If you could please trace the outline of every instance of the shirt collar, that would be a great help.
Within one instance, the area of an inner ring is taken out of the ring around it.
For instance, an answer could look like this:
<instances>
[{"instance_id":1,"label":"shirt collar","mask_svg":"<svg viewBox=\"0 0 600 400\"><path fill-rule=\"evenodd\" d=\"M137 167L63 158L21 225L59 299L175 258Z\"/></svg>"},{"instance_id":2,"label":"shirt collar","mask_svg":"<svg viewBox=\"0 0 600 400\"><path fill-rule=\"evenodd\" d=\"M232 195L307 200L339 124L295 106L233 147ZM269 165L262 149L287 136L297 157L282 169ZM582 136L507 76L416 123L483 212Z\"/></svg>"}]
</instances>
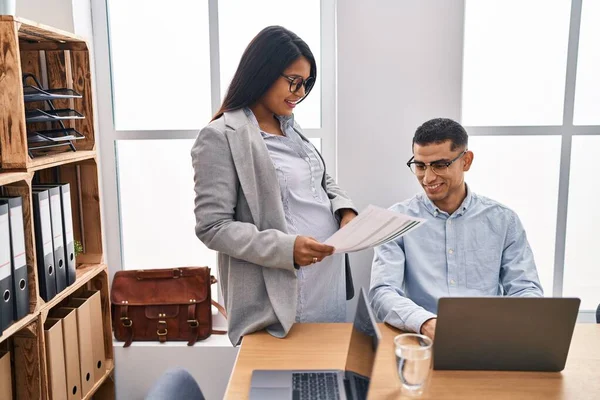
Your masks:
<instances>
[{"instance_id":1,"label":"shirt collar","mask_svg":"<svg viewBox=\"0 0 600 400\"><path fill-rule=\"evenodd\" d=\"M440 210L427 196L425 193L419 193L418 196L429 212L436 218L439 214L449 215L444 211ZM467 211L471 204L473 200L473 194L468 185L465 183L467 194L465 198L457 210L452 215L461 216Z\"/></svg>"},{"instance_id":2,"label":"shirt collar","mask_svg":"<svg viewBox=\"0 0 600 400\"><path fill-rule=\"evenodd\" d=\"M283 132L286 133L286 128L293 127L294 121L294 113L289 116L285 116L275 115L280 123ZM254 114L249 107L244 107L244 111L246 115L249 119L252 124L258 128L262 136L269 136L269 134L262 131Z\"/></svg>"}]
</instances>

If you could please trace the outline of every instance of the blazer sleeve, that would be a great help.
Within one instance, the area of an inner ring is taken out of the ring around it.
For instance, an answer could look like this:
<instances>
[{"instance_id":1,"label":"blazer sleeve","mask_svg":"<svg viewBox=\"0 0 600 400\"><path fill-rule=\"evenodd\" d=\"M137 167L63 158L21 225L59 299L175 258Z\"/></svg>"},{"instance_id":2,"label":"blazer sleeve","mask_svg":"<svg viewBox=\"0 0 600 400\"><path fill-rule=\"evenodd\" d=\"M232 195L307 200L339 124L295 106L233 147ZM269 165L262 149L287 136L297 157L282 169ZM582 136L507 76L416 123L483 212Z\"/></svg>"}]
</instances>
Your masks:
<instances>
[{"instance_id":1,"label":"blazer sleeve","mask_svg":"<svg viewBox=\"0 0 600 400\"><path fill-rule=\"evenodd\" d=\"M195 197L196 235L208 248L251 263L267 267L278 268L295 271L293 257L294 243L297 237L274 229L259 231L254 224L238 221L234 219L240 185L228 142L225 134L211 125L201 130L191 151L195 185Z\"/></svg>"}]
</instances>

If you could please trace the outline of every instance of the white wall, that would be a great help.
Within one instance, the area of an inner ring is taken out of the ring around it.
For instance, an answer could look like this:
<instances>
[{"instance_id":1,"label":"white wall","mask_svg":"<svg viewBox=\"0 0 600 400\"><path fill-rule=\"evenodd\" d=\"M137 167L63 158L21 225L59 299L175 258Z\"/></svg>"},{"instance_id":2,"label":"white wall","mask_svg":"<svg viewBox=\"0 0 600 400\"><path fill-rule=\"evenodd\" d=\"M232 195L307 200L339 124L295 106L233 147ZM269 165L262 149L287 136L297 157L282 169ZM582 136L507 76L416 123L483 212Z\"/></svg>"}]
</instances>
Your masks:
<instances>
[{"instance_id":1,"label":"white wall","mask_svg":"<svg viewBox=\"0 0 600 400\"><path fill-rule=\"evenodd\" d=\"M411 156L411 141L415 130L422 122L435 117L447 117L456 119L460 118L464 0L340 0L337 5L338 65L338 114L337 173L339 185L347 191L360 210L370 203L386 207L410 197L421 189L405 164ZM372 250L350 255L356 287L369 286ZM349 317L354 311L354 304L348 308Z\"/></svg>"},{"instance_id":2,"label":"white wall","mask_svg":"<svg viewBox=\"0 0 600 400\"><path fill-rule=\"evenodd\" d=\"M75 32L74 28L73 9L73 0L17 0L16 3L16 15L30 20L70 32ZM89 2L85 2L81 0L74 0L76 2L87 4L89 9Z\"/></svg>"},{"instance_id":3,"label":"white wall","mask_svg":"<svg viewBox=\"0 0 600 400\"><path fill-rule=\"evenodd\" d=\"M167 344L162 344L158 342L134 342L129 348L123 348L123 342L115 342L114 351L116 369L115 378L117 400L142 400L156 381L168 369L177 367L186 369L195 379L207 400L217 400L223 398L238 349L232 347L226 335L213 335L207 339L197 343L192 347L188 347L186 342L171 342ZM172 399L177 399L177 395L173 395Z\"/></svg>"}]
</instances>

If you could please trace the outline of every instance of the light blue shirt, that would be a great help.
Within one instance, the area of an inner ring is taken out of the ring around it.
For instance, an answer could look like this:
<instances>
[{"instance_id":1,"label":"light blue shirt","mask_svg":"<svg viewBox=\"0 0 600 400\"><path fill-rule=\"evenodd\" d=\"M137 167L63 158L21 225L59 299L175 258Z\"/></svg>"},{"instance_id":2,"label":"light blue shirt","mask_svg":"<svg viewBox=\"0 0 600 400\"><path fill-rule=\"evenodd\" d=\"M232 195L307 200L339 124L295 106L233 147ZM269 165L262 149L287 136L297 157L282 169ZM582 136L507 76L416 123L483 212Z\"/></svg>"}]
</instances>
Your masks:
<instances>
[{"instance_id":1,"label":"light blue shirt","mask_svg":"<svg viewBox=\"0 0 600 400\"><path fill-rule=\"evenodd\" d=\"M324 173L324 166L317 151L311 143L303 140L293 128L293 117L278 117L284 136L270 134L261 130L251 109L245 108L246 115L259 129L270 155L278 177L284 211L289 234L310 236L322 243L339 229L339 224L334 215L330 199L321 184ZM344 258L343 254L334 254L315 264L299 268L297 272L298 289L296 322L344 322L346 315L346 302Z\"/></svg>"},{"instance_id":2,"label":"light blue shirt","mask_svg":"<svg viewBox=\"0 0 600 400\"><path fill-rule=\"evenodd\" d=\"M532 252L526 237L525 231L516 213L495 201L473 193L467 186L467 196L459 208L451 215L437 208L423 193L389 208L394 211L425 219L426 223L407 235L376 248L373 262L369 298L378 318L405 331L420 332L421 326L426 320L436 317L438 298L444 297L507 296L543 296Z\"/></svg>"}]
</instances>

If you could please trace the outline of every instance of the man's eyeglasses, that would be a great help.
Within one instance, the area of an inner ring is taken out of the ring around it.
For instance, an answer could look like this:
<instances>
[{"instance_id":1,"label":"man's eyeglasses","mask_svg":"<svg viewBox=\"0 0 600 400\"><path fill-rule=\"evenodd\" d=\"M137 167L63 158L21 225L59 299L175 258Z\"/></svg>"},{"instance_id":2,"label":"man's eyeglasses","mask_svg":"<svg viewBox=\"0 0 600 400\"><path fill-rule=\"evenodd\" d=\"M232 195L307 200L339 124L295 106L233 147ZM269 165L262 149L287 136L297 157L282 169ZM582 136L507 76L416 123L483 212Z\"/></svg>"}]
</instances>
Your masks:
<instances>
[{"instance_id":1,"label":"man's eyeglasses","mask_svg":"<svg viewBox=\"0 0 600 400\"><path fill-rule=\"evenodd\" d=\"M289 76L282 74L280 75L289 81L289 91L294 94L299 91L302 86L304 86L304 97L306 97L312 89L315 83L315 78L311 76L305 79L299 76Z\"/></svg>"},{"instance_id":2,"label":"man's eyeglasses","mask_svg":"<svg viewBox=\"0 0 600 400\"><path fill-rule=\"evenodd\" d=\"M414 155L407 163L407 165L410 169L416 176L420 177L424 176L428 166L432 168L431 169L436 175L441 176L448 174L448 169L452 164L463 156L469 149L465 149L464 151L460 153L457 157L449 161L436 161L429 163L425 163L417 161L413 161L414 159Z\"/></svg>"}]
</instances>

